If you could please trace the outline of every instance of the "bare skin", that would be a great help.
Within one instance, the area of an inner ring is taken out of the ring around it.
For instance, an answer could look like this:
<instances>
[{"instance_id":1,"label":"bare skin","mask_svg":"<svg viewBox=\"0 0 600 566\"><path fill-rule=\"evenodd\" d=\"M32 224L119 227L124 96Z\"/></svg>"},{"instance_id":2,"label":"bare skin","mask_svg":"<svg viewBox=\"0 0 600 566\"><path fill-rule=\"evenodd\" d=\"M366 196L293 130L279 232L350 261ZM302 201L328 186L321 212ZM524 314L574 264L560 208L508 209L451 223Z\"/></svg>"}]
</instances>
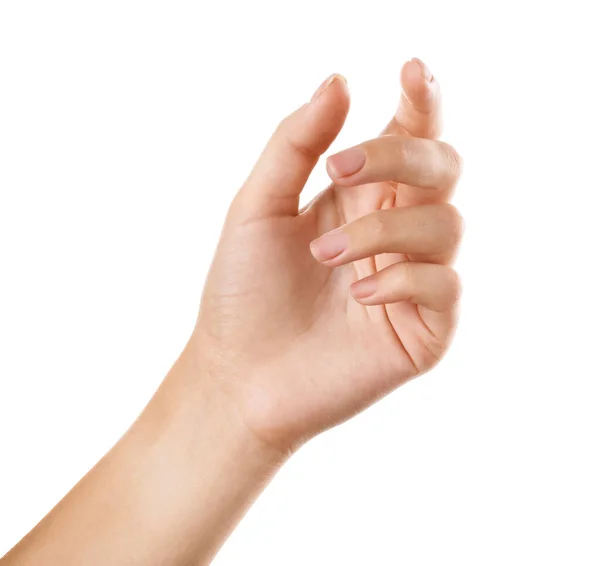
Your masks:
<instances>
[{"instance_id":1,"label":"bare skin","mask_svg":"<svg viewBox=\"0 0 600 566\"><path fill-rule=\"evenodd\" d=\"M439 85L421 61L413 60L403 66L401 103L382 135L327 159L327 169L333 183L301 211L298 198L312 169L342 128L349 108L348 86L343 78L334 74L319 89L312 100L282 121L231 206L203 294L196 328L181 356L146 409L122 439L25 539L0 561L1 565L42 564L177 565L208 564L249 506L290 454L316 434L344 421L410 379L431 369L447 351L455 326L460 283L452 267L463 226L458 212L448 203L460 174L460 158L452 147L437 140L441 127Z\"/></svg>"},{"instance_id":2,"label":"bare skin","mask_svg":"<svg viewBox=\"0 0 600 566\"><path fill-rule=\"evenodd\" d=\"M283 121L233 204L205 290L197 330L193 340L203 360L209 359L222 379L222 388L236 404L250 429L260 438L284 450L349 417L409 379L430 369L446 350L454 327L459 281L448 264L452 259L461 234L461 218L447 201L459 175L460 159L452 148L444 143L409 135L435 135L439 132L438 83L424 80L418 62L410 62L402 72L404 90L412 101L403 97L399 111L382 136L357 146L367 154L365 163L358 173L342 177L336 174L335 156L328 160L328 170L335 183L299 214L297 200L311 170L343 125L350 104L345 80L336 76L321 95ZM327 242L315 238L341 226L342 246L347 238L347 250L326 262ZM377 285L372 295L358 298L360 286L368 281Z\"/></svg>"}]
</instances>

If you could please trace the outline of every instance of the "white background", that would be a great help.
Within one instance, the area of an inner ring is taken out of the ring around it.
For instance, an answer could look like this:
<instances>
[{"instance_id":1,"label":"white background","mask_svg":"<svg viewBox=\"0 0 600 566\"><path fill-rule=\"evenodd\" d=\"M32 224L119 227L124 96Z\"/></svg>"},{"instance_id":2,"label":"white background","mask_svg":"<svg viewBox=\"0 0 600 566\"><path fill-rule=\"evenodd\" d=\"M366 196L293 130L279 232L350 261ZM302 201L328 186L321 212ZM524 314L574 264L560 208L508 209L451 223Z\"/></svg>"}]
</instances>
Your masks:
<instances>
[{"instance_id":1,"label":"white background","mask_svg":"<svg viewBox=\"0 0 600 566\"><path fill-rule=\"evenodd\" d=\"M0 555L9 550L115 442L139 413L184 345L194 323L199 295L226 208L279 119L307 100L324 77L335 71L347 76L352 95L351 115L331 153L376 135L391 116L398 98L398 73L403 61L417 55L427 62L445 90L446 140L455 145L465 158L465 172L455 200L467 222L459 268L465 282L462 322L452 351L438 369L404 387L356 419L324 435L302 449L279 474L224 547L215 565L466 565L600 564L600 398L598 246L600 242L598 156L600 42L590 2L345 2L53 1L1 0L0 19ZM305 192L310 197L328 180L321 161Z\"/></svg>"}]
</instances>

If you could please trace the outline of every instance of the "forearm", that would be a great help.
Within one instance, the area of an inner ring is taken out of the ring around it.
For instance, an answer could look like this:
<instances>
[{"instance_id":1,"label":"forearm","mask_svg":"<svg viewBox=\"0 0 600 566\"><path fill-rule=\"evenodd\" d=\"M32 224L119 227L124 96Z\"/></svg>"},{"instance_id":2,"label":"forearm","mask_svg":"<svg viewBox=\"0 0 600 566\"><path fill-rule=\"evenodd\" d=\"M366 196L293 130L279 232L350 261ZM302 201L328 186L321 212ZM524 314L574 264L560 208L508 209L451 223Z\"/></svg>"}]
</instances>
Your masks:
<instances>
[{"instance_id":1,"label":"forearm","mask_svg":"<svg viewBox=\"0 0 600 566\"><path fill-rule=\"evenodd\" d=\"M184 352L154 397L132 427L114 447L49 514L46 518L1 561L2 566L15 566L23 564L100 565L207 565L254 499L267 483L281 463L281 456L256 440L248 431L225 398L214 391L207 376L198 376L198 365L190 354Z\"/></svg>"}]
</instances>

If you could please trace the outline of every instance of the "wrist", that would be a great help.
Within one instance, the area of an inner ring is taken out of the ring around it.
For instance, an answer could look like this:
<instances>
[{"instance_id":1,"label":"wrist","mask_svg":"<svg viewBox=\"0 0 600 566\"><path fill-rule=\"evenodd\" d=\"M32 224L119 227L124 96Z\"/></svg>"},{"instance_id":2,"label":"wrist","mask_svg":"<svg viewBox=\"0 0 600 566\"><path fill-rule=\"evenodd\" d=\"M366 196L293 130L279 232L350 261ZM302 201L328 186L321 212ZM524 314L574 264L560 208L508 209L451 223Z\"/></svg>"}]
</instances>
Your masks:
<instances>
[{"instance_id":1,"label":"wrist","mask_svg":"<svg viewBox=\"0 0 600 566\"><path fill-rule=\"evenodd\" d=\"M275 459L284 462L314 434L306 434L305 423L296 419L296 426L288 427L290 414L282 414L281 398L287 395L285 381L281 377L286 371L276 359L271 359L252 350L252 355L243 355L234 347L224 347L222 343L203 331L202 326L197 326L178 363L183 362L184 358L189 358L188 367L182 374L190 376L204 392L202 396L218 400L250 436L251 443L259 446L258 450L263 452L268 460ZM249 350L245 347L244 354Z\"/></svg>"},{"instance_id":2,"label":"wrist","mask_svg":"<svg viewBox=\"0 0 600 566\"><path fill-rule=\"evenodd\" d=\"M188 344L167 375L145 412L149 421L156 421L187 435L190 442L204 445L214 443L223 457L229 456L245 463L262 473L269 472L271 476L289 457L290 451L270 443L254 432L243 418L238 405L223 384L230 378L223 374L224 368L216 367L211 357L202 355L199 349Z\"/></svg>"},{"instance_id":3,"label":"wrist","mask_svg":"<svg viewBox=\"0 0 600 566\"><path fill-rule=\"evenodd\" d=\"M283 454L257 439L242 421L234 406L215 384L208 371L187 347L179 358L130 432L138 446L146 446L156 462L148 471L159 470L158 477L152 483L155 498L166 498L161 508L173 508L169 513L180 523L186 525L187 532L194 533L194 549L189 549L190 556L203 557L198 564L207 564L217 551L253 502L265 488L286 459Z\"/></svg>"}]
</instances>

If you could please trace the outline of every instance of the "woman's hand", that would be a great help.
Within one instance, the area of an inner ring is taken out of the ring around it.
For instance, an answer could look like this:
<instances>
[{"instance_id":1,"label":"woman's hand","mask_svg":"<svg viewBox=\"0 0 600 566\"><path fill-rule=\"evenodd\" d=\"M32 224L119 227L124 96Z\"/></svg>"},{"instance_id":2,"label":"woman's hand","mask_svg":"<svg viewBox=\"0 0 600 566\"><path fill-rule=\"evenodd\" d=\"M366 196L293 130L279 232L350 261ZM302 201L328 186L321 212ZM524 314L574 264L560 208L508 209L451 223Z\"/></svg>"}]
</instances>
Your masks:
<instances>
[{"instance_id":1,"label":"woman's hand","mask_svg":"<svg viewBox=\"0 0 600 566\"><path fill-rule=\"evenodd\" d=\"M6 566L33 564L143 566L208 564L234 527L291 451L308 438L349 417L403 382L431 368L447 349L454 326L459 281L450 267L462 229L459 215L447 202L459 174L459 157L450 146L433 140L439 133L439 87L418 61L411 61L401 71L404 92L398 112L381 136L328 159L328 170L334 182L305 209L298 212L298 197L311 171L344 124L349 102L345 81L336 75L324 84L312 100L282 122L231 207L206 286L195 331L185 349L141 415L114 447L21 542L0 560Z\"/></svg>"},{"instance_id":2,"label":"woman's hand","mask_svg":"<svg viewBox=\"0 0 600 566\"><path fill-rule=\"evenodd\" d=\"M344 79L335 74L322 85L309 102L282 121L232 204L204 291L197 326L189 346L210 378L233 404L249 430L263 442L286 453L316 434L350 417L406 381L431 369L446 352L455 326L460 281L450 266L459 244L463 224L457 210L448 203L460 174L460 159L454 148L440 141L440 97L438 84L420 60L407 62L401 72L402 93L398 111L380 136L330 157L326 166L333 183L304 209L298 210L299 196L312 169L342 128L349 108L349 93Z\"/></svg>"}]
</instances>

